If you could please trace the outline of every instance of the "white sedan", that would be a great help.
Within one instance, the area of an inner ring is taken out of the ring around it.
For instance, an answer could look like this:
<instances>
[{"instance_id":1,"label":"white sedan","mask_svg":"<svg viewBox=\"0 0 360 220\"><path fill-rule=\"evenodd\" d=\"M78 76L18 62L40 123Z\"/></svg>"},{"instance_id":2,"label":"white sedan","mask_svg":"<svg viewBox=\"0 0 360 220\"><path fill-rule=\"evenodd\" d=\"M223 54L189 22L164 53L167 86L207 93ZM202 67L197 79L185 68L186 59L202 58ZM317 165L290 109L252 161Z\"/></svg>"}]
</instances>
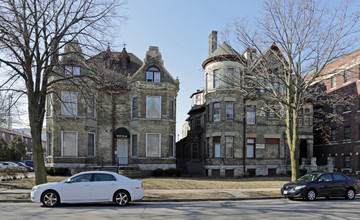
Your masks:
<instances>
[{"instance_id":1,"label":"white sedan","mask_svg":"<svg viewBox=\"0 0 360 220\"><path fill-rule=\"evenodd\" d=\"M113 172L99 171L91 171L89 172L85 172L79 173L62 181L54 183L50 183L34 186L31 192L31 200L34 202L42 202L44 206L51 207L57 206L61 203L77 203L110 202L114 202L116 205L123 206L127 205L130 201L141 200L144 196L143 182L139 180L134 180Z\"/></svg>"}]
</instances>

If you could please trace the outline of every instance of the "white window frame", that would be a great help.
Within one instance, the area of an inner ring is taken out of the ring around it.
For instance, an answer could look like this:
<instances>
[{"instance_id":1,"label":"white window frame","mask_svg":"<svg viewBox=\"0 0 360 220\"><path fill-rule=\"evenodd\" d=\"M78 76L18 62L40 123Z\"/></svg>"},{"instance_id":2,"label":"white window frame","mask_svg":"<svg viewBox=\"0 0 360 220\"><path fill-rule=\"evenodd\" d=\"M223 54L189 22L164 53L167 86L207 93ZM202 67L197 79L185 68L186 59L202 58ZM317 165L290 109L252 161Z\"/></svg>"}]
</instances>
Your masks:
<instances>
[{"instance_id":1,"label":"white window frame","mask_svg":"<svg viewBox=\"0 0 360 220\"><path fill-rule=\"evenodd\" d=\"M61 106L60 104L61 111L61 115L63 116L72 117L76 117L78 114L78 96L77 92L66 91L62 91L64 92L61 92ZM65 104L64 100L63 95L67 93L68 94L74 94L76 98L76 104L75 113L73 114L69 113L69 110L68 113L70 114L65 114L65 112L63 112L63 105Z\"/></svg>"},{"instance_id":2,"label":"white window frame","mask_svg":"<svg viewBox=\"0 0 360 220\"><path fill-rule=\"evenodd\" d=\"M226 136L225 139L225 156L226 158L233 158L234 156L234 137L232 136ZM231 149L231 156L229 157L228 156L228 149ZM231 143L231 148L229 146L228 148L228 143ZM231 140L231 142L228 142L228 140Z\"/></svg>"},{"instance_id":3,"label":"white window frame","mask_svg":"<svg viewBox=\"0 0 360 220\"><path fill-rule=\"evenodd\" d=\"M5 142L6 135L3 131L2 133L2 137Z\"/></svg>"},{"instance_id":4,"label":"white window frame","mask_svg":"<svg viewBox=\"0 0 360 220\"><path fill-rule=\"evenodd\" d=\"M246 106L247 124L256 124L256 106ZM248 111L248 108L253 108L254 110L254 112L250 111L252 112Z\"/></svg>"},{"instance_id":5,"label":"white window frame","mask_svg":"<svg viewBox=\"0 0 360 220\"><path fill-rule=\"evenodd\" d=\"M146 112L146 118L149 119L161 119L162 115L162 110L161 112L162 108L161 110L162 104L161 106L162 102L162 97L160 96L146 96L146 110L145 108ZM160 98L160 102L159 111L160 111L159 113L159 117L157 118L149 118L148 113L148 97L156 97Z\"/></svg>"},{"instance_id":6,"label":"white window frame","mask_svg":"<svg viewBox=\"0 0 360 220\"><path fill-rule=\"evenodd\" d=\"M47 116L52 116L53 114L53 93L51 93L47 95Z\"/></svg>"},{"instance_id":7,"label":"white window frame","mask_svg":"<svg viewBox=\"0 0 360 220\"><path fill-rule=\"evenodd\" d=\"M72 156L64 156L64 145L63 140L64 136L64 132L69 133L75 133L76 135L76 151L75 156L73 156L74 157L78 157L78 132L74 131L61 131L61 156L64 157L72 157Z\"/></svg>"},{"instance_id":8,"label":"white window frame","mask_svg":"<svg viewBox=\"0 0 360 220\"><path fill-rule=\"evenodd\" d=\"M161 133L146 133L146 157L149 158L161 158ZM158 155L159 153L158 157L149 157L148 154L148 135L158 135L159 137L159 150Z\"/></svg>"},{"instance_id":9,"label":"white window frame","mask_svg":"<svg viewBox=\"0 0 360 220\"><path fill-rule=\"evenodd\" d=\"M233 121L234 119L234 102L227 102L225 103L226 113L226 120L229 121ZM232 110L231 118L228 117L228 110ZM230 108L228 108L228 105L232 107Z\"/></svg>"},{"instance_id":10,"label":"white window frame","mask_svg":"<svg viewBox=\"0 0 360 220\"><path fill-rule=\"evenodd\" d=\"M96 155L96 133L94 132L88 132L88 134L93 134L94 136L94 147L93 145L94 149L94 155L93 156L95 159ZM88 143L87 141L87 143L87 151L89 146ZM87 154L87 158L88 157L91 155Z\"/></svg>"},{"instance_id":11,"label":"white window frame","mask_svg":"<svg viewBox=\"0 0 360 220\"><path fill-rule=\"evenodd\" d=\"M221 121L221 102L214 102L213 105L213 120L214 122L219 121ZM219 107L215 109L215 104L218 104L219 106ZM214 114L216 113L216 110L218 110L218 114ZM214 117L217 116L219 117Z\"/></svg>"},{"instance_id":12,"label":"white window frame","mask_svg":"<svg viewBox=\"0 0 360 220\"><path fill-rule=\"evenodd\" d=\"M219 88L220 84L219 86L219 70L217 69L213 71L213 88Z\"/></svg>"}]
</instances>

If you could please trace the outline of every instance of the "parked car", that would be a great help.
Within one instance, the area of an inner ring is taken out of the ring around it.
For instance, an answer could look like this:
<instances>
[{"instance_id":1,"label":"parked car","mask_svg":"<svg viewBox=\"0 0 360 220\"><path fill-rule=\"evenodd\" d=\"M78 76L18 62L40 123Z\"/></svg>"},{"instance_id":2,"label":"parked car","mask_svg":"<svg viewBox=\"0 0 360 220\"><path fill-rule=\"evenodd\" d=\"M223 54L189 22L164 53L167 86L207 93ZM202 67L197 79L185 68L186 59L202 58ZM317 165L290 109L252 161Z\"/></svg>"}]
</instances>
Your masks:
<instances>
[{"instance_id":1,"label":"parked car","mask_svg":"<svg viewBox=\"0 0 360 220\"><path fill-rule=\"evenodd\" d=\"M341 173L311 173L303 176L293 182L288 183L284 185L281 189L281 194L290 199L299 198L303 198L312 201L319 197L344 197L349 200L354 199L356 195L356 191L360 188L360 182L345 175Z\"/></svg>"},{"instance_id":2,"label":"parked car","mask_svg":"<svg viewBox=\"0 0 360 220\"><path fill-rule=\"evenodd\" d=\"M141 200L144 196L143 182L139 180L134 180L113 172L101 171L91 171L89 172L84 172L77 174L62 181L54 183L50 183L34 186L31 192L31 200L34 202L42 202L44 206L51 207L57 206L61 203L83 203L106 202L114 202L116 205L123 206L127 205L130 201Z\"/></svg>"},{"instance_id":3,"label":"parked car","mask_svg":"<svg viewBox=\"0 0 360 220\"><path fill-rule=\"evenodd\" d=\"M27 160L23 162L25 165L29 166L34 167L33 161L31 160Z\"/></svg>"},{"instance_id":4,"label":"parked car","mask_svg":"<svg viewBox=\"0 0 360 220\"><path fill-rule=\"evenodd\" d=\"M21 166L14 162L2 161L4 162L1 162L2 167L6 169L10 169L12 172L17 173L21 172L22 173L28 172L28 171L25 167Z\"/></svg>"},{"instance_id":5,"label":"parked car","mask_svg":"<svg viewBox=\"0 0 360 220\"><path fill-rule=\"evenodd\" d=\"M13 162L20 166L24 167L28 170L26 171L33 172L34 170L34 168L30 166L27 166L25 163L21 162Z\"/></svg>"}]
</instances>

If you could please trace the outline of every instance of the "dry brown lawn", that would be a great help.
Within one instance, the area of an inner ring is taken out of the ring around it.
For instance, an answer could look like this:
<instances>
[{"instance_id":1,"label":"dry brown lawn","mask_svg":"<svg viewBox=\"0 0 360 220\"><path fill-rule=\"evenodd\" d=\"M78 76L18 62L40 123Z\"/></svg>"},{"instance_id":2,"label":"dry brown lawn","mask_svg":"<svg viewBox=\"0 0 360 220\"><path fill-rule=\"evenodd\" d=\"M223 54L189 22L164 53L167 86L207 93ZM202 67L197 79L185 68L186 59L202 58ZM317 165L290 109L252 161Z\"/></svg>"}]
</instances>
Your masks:
<instances>
[{"instance_id":1,"label":"dry brown lawn","mask_svg":"<svg viewBox=\"0 0 360 220\"><path fill-rule=\"evenodd\" d=\"M234 196L230 194L222 192L218 192L220 193L176 193L156 194L145 194L144 200L145 199L150 199L148 200L155 199L188 199L195 198L199 199L218 198L233 198Z\"/></svg>"},{"instance_id":2,"label":"dry brown lawn","mask_svg":"<svg viewBox=\"0 0 360 220\"><path fill-rule=\"evenodd\" d=\"M280 190L276 191L265 191L249 192L242 192L242 193L251 197L283 197L280 192Z\"/></svg>"},{"instance_id":3,"label":"dry brown lawn","mask_svg":"<svg viewBox=\"0 0 360 220\"><path fill-rule=\"evenodd\" d=\"M284 184L290 181L290 177L254 177L250 178L225 179L219 178L220 179L201 178L147 178L143 179L145 189L201 189L243 189L266 188L281 188L283 184Z\"/></svg>"},{"instance_id":4,"label":"dry brown lawn","mask_svg":"<svg viewBox=\"0 0 360 220\"><path fill-rule=\"evenodd\" d=\"M178 189L242 189L265 188L279 188L285 183L290 181L290 177L253 177L251 178L235 178L237 179L223 178L216 179L210 178L145 178L141 180L143 180L145 189L161 189L165 190ZM0 186L5 187L11 188L11 186L15 187L28 188L32 188L35 184L35 178L27 178L21 179L0 182ZM60 176L48 176L48 182L57 182L65 179L68 177Z\"/></svg>"}]
</instances>

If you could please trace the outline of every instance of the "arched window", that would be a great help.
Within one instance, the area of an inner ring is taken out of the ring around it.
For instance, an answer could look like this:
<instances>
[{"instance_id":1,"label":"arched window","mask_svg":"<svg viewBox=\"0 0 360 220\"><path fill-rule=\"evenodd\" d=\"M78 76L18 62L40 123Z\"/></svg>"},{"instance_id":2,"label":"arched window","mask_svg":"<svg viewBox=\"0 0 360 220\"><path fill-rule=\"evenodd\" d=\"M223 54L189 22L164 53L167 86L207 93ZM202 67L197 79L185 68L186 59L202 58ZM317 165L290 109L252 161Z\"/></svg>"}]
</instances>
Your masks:
<instances>
[{"instance_id":1,"label":"arched window","mask_svg":"<svg viewBox=\"0 0 360 220\"><path fill-rule=\"evenodd\" d=\"M151 82L160 82L161 75L160 70L156 67L151 67L147 70L146 75L146 81Z\"/></svg>"}]
</instances>

